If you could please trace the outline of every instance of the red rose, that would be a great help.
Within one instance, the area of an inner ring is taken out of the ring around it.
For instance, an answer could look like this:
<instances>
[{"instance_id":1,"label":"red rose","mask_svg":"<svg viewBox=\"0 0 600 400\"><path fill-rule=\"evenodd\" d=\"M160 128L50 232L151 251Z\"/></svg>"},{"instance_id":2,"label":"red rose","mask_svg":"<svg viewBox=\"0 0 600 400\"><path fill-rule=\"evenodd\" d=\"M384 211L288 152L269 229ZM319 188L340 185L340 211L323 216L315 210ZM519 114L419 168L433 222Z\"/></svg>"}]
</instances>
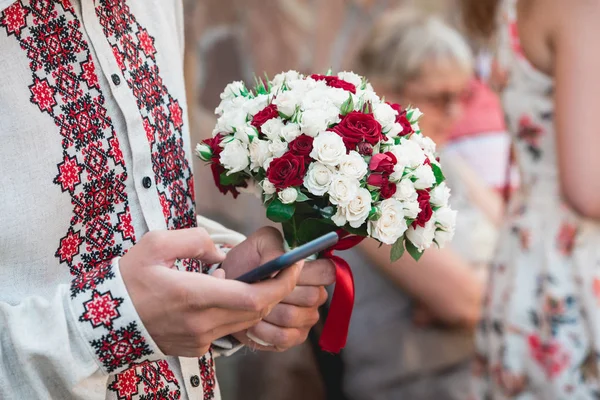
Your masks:
<instances>
[{"instance_id":1,"label":"red rose","mask_svg":"<svg viewBox=\"0 0 600 400\"><path fill-rule=\"evenodd\" d=\"M386 103L391 106L394 110L398 112L395 122L401 124L403 131L398 135L404 136L409 134L413 132L412 126L408 120L406 116L407 113L405 109L403 109L401 105L394 103L390 103Z\"/></svg>"},{"instance_id":2,"label":"red rose","mask_svg":"<svg viewBox=\"0 0 600 400\"><path fill-rule=\"evenodd\" d=\"M373 147L371 144L364 142L358 144L358 153L364 156L368 156L372 155L373 151Z\"/></svg>"},{"instance_id":3,"label":"red rose","mask_svg":"<svg viewBox=\"0 0 600 400\"><path fill-rule=\"evenodd\" d=\"M418 215L416 220L412 224L413 227L419 226L424 227L427 222L431 219L433 212L430 202L430 193L426 190L417 190L418 200L419 205L421 210Z\"/></svg>"},{"instance_id":4,"label":"red rose","mask_svg":"<svg viewBox=\"0 0 600 400\"><path fill-rule=\"evenodd\" d=\"M212 155L212 159L217 161L218 163L219 156L223 149L220 145L224 137L220 134L217 135L211 138L203 140L202 143L207 144L211 149Z\"/></svg>"},{"instance_id":5,"label":"red rose","mask_svg":"<svg viewBox=\"0 0 600 400\"><path fill-rule=\"evenodd\" d=\"M303 156L296 155L288 151L282 156L273 160L270 164L266 174L269 181L278 189L282 189L293 186L298 186L302 184L305 174L305 160Z\"/></svg>"},{"instance_id":6,"label":"red rose","mask_svg":"<svg viewBox=\"0 0 600 400\"><path fill-rule=\"evenodd\" d=\"M394 171L394 167L397 163L397 159L394 154L390 152L382 153L377 154L371 158L369 165L369 169L374 172L380 172L390 174Z\"/></svg>"},{"instance_id":7,"label":"red rose","mask_svg":"<svg viewBox=\"0 0 600 400\"><path fill-rule=\"evenodd\" d=\"M257 129L260 134L262 134L261 128L264 123L269 120L275 118L279 116L277 108L275 104L270 104L262 110L257 113L252 119L251 124L253 126Z\"/></svg>"},{"instance_id":8,"label":"red rose","mask_svg":"<svg viewBox=\"0 0 600 400\"><path fill-rule=\"evenodd\" d=\"M377 144L380 141L384 139L381 130L381 126L378 121L374 118L372 114L365 114L361 112L353 111L345 116L338 125L333 128L334 132L341 136L348 151L355 150L357 145L363 141L373 145Z\"/></svg>"},{"instance_id":9,"label":"red rose","mask_svg":"<svg viewBox=\"0 0 600 400\"><path fill-rule=\"evenodd\" d=\"M220 192L225 195L230 191L235 199L240 193L236 188L242 187L247 188L247 182L236 186L234 185L222 185L220 181L220 175L226 171L224 167L216 161L211 164L211 169L213 177L214 182Z\"/></svg>"},{"instance_id":10,"label":"red rose","mask_svg":"<svg viewBox=\"0 0 600 400\"><path fill-rule=\"evenodd\" d=\"M334 76L328 76L322 75L314 74L310 77L315 80L324 80L328 86L335 88L343 89L350 92L354 94L356 93L356 86L353 84Z\"/></svg>"},{"instance_id":11,"label":"red rose","mask_svg":"<svg viewBox=\"0 0 600 400\"><path fill-rule=\"evenodd\" d=\"M367 184L371 186L378 187L380 190L380 194L382 198L387 199L392 197L395 193L397 189L396 184L390 182L388 177L384 175L380 174L371 174L367 179Z\"/></svg>"},{"instance_id":12,"label":"red rose","mask_svg":"<svg viewBox=\"0 0 600 400\"><path fill-rule=\"evenodd\" d=\"M310 154L313 148L313 144L314 138L308 135L302 134L289 143L289 151L296 155L305 157L309 157Z\"/></svg>"}]
</instances>

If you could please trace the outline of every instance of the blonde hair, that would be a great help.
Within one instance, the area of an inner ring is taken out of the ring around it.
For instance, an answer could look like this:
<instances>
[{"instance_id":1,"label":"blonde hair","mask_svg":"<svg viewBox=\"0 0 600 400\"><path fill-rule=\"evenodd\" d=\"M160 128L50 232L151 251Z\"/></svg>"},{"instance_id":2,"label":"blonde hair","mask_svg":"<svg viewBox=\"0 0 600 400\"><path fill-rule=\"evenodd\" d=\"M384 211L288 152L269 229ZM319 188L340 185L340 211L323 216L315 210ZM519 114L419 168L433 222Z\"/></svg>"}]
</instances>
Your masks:
<instances>
[{"instance_id":1,"label":"blonde hair","mask_svg":"<svg viewBox=\"0 0 600 400\"><path fill-rule=\"evenodd\" d=\"M450 61L471 72L473 66L473 57L470 47L460 33L443 22L441 18L414 10L400 9L384 17L374 28L368 37L365 45L359 54L359 71L369 79L375 79L401 90L405 83L417 77L425 63L439 61Z\"/></svg>"}]
</instances>

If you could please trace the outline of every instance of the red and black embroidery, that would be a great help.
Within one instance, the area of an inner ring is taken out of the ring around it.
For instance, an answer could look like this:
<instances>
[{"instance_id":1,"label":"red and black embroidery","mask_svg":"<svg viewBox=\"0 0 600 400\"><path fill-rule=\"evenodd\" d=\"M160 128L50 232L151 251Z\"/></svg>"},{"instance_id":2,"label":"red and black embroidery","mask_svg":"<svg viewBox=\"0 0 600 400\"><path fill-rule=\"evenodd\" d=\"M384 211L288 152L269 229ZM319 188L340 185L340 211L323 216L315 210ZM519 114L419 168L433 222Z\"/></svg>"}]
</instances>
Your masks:
<instances>
[{"instance_id":1,"label":"red and black embroidery","mask_svg":"<svg viewBox=\"0 0 600 400\"><path fill-rule=\"evenodd\" d=\"M146 362L132 368L116 376L108 387L111 391L115 392L118 399L127 400L131 399L137 394L141 400L147 399L149 400L164 399L173 400L182 398L180 389L171 389L168 383L173 383L175 387L179 387L178 382L173 373L170 369L167 361L162 360L155 362ZM143 389L140 391L140 383L143 383Z\"/></svg>"},{"instance_id":2,"label":"red and black embroidery","mask_svg":"<svg viewBox=\"0 0 600 400\"><path fill-rule=\"evenodd\" d=\"M91 299L83 303L86 312L78 318L82 322L89 321L94 328L102 326L112 330L112 321L120 317L118 309L124 299L117 297L114 299L110 291L102 293L95 290L92 293Z\"/></svg>"},{"instance_id":3,"label":"red and black embroidery","mask_svg":"<svg viewBox=\"0 0 600 400\"><path fill-rule=\"evenodd\" d=\"M0 14L0 27L16 39L27 56L32 76L28 88L31 94L30 100L41 112L50 115L60 134L62 156L57 162L57 174L53 181L62 192L70 196L73 213L65 234L59 241L55 255L60 264L66 265L73 276L71 287L71 298L80 296L84 312L79 316L82 323L90 323L93 329L98 329L98 339L90 341L99 358L109 372L140 360L153 352L134 322L115 330L115 323L120 317L119 307L124 300L98 288L104 283L115 277L111 262L136 242L125 187L127 173L117 137L105 105L89 46L85 39L82 27L69 0L31 0L14 2Z\"/></svg>"},{"instance_id":4,"label":"red and black embroidery","mask_svg":"<svg viewBox=\"0 0 600 400\"><path fill-rule=\"evenodd\" d=\"M153 354L139 330L136 323L133 322L126 326L112 331L97 340L92 341L91 344L100 360L108 372L112 372L121 367L131 364L145 356Z\"/></svg>"},{"instance_id":5,"label":"red and black embroidery","mask_svg":"<svg viewBox=\"0 0 600 400\"><path fill-rule=\"evenodd\" d=\"M212 350L208 350L210 351L205 355L199 359L200 372L202 379L203 390L204 396L204 400L210 400L214 399L215 394L216 380Z\"/></svg>"},{"instance_id":6,"label":"red and black embroidery","mask_svg":"<svg viewBox=\"0 0 600 400\"><path fill-rule=\"evenodd\" d=\"M168 229L178 229L196 226L193 188L191 170L184 148L183 135L183 111L177 99L173 98L162 80L156 58L155 40L145 28L141 26L124 0L97 0L96 12L106 36L129 87L136 99L151 148L156 185L163 209Z\"/></svg>"}]
</instances>

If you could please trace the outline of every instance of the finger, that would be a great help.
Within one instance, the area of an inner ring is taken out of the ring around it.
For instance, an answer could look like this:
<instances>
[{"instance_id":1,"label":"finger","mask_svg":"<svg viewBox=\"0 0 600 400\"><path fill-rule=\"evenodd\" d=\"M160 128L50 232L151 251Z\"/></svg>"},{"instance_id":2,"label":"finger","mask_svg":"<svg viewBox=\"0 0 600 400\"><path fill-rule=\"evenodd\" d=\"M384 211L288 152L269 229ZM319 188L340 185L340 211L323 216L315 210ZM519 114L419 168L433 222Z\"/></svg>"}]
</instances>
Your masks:
<instances>
[{"instance_id":1,"label":"finger","mask_svg":"<svg viewBox=\"0 0 600 400\"><path fill-rule=\"evenodd\" d=\"M268 314L274 305L290 294L295 287L303 261L302 261L282 271L275 278L252 284L248 284L233 280L226 280L203 276L199 276L190 273L182 284L184 288L184 296L189 307L193 309L215 308L254 312L262 318ZM209 286L202 280L208 278L213 282ZM197 290L202 287L205 290Z\"/></svg>"},{"instance_id":2,"label":"finger","mask_svg":"<svg viewBox=\"0 0 600 400\"><path fill-rule=\"evenodd\" d=\"M328 297L326 289L321 286L296 286L292 292L282 300L282 303L294 305L302 307L311 307L320 306L325 303Z\"/></svg>"},{"instance_id":3,"label":"finger","mask_svg":"<svg viewBox=\"0 0 600 400\"><path fill-rule=\"evenodd\" d=\"M149 257L155 262L161 262L169 266L173 264L176 259L194 258L210 264L220 263L224 260L225 254L217 248L206 230L202 228L185 229L166 231L153 231L146 234L139 243L141 246L132 249L143 253L142 256Z\"/></svg>"},{"instance_id":4,"label":"finger","mask_svg":"<svg viewBox=\"0 0 600 400\"><path fill-rule=\"evenodd\" d=\"M220 268L218 268L210 275L218 279L226 279L226 273L224 269Z\"/></svg>"},{"instance_id":5,"label":"finger","mask_svg":"<svg viewBox=\"0 0 600 400\"><path fill-rule=\"evenodd\" d=\"M319 319L319 313L317 307L300 307L292 305L280 303L273 308L273 309L263 320L277 326L285 328L298 328L311 327L317 323Z\"/></svg>"},{"instance_id":6,"label":"finger","mask_svg":"<svg viewBox=\"0 0 600 400\"><path fill-rule=\"evenodd\" d=\"M272 260L284 253L283 242L283 238L278 230L272 227L263 227L252 235L256 237L257 251L261 258L262 263Z\"/></svg>"},{"instance_id":7,"label":"finger","mask_svg":"<svg viewBox=\"0 0 600 400\"><path fill-rule=\"evenodd\" d=\"M335 282L336 272L334 263L330 260L326 259L318 259L318 260L307 262L303 269L298 282L298 285L307 286L311 285L316 286L325 286L333 284Z\"/></svg>"},{"instance_id":8,"label":"finger","mask_svg":"<svg viewBox=\"0 0 600 400\"><path fill-rule=\"evenodd\" d=\"M306 338L308 331L295 328L285 328L279 327L264 321L262 321L248 330L249 333L260 340L261 342L265 342L273 345L274 350L281 351L288 349L303 342Z\"/></svg>"}]
</instances>

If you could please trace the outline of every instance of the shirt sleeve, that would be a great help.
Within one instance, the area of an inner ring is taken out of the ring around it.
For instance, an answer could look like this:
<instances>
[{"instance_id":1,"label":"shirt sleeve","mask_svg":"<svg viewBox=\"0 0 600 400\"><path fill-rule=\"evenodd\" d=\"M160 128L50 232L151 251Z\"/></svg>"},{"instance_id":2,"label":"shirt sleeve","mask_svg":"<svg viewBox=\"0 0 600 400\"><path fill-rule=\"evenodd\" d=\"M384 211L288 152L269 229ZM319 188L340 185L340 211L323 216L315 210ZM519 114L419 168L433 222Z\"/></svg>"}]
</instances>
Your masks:
<instances>
[{"instance_id":1,"label":"shirt sleeve","mask_svg":"<svg viewBox=\"0 0 600 400\"><path fill-rule=\"evenodd\" d=\"M115 374L146 360L160 359L165 357L151 338L140 319L128 294L119 270L119 257L109 262L98 264L95 268L79 274L70 285L59 285L52 297L31 296L14 305L0 301L0 398L11 398L11 393L30 393L29 398L64 398L69 394L64 392L95 374Z\"/></svg>"},{"instance_id":2,"label":"shirt sleeve","mask_svg":"<svg viewBox=\"0 0 600 400\"><path fill-rule=\"evenodd\" d=\"M197 216L197 222L199 227L202 227L207 230L215 244L225 252L229 250L246 239L244 235L224 227L216 222L201 216ZM233 354L244 346L232 336L227 336L213 342L213 350L215 357L224 356L228 356ZM213 265L208 272L212 274L220 265Z\"/></svg>"}]
</instances>

